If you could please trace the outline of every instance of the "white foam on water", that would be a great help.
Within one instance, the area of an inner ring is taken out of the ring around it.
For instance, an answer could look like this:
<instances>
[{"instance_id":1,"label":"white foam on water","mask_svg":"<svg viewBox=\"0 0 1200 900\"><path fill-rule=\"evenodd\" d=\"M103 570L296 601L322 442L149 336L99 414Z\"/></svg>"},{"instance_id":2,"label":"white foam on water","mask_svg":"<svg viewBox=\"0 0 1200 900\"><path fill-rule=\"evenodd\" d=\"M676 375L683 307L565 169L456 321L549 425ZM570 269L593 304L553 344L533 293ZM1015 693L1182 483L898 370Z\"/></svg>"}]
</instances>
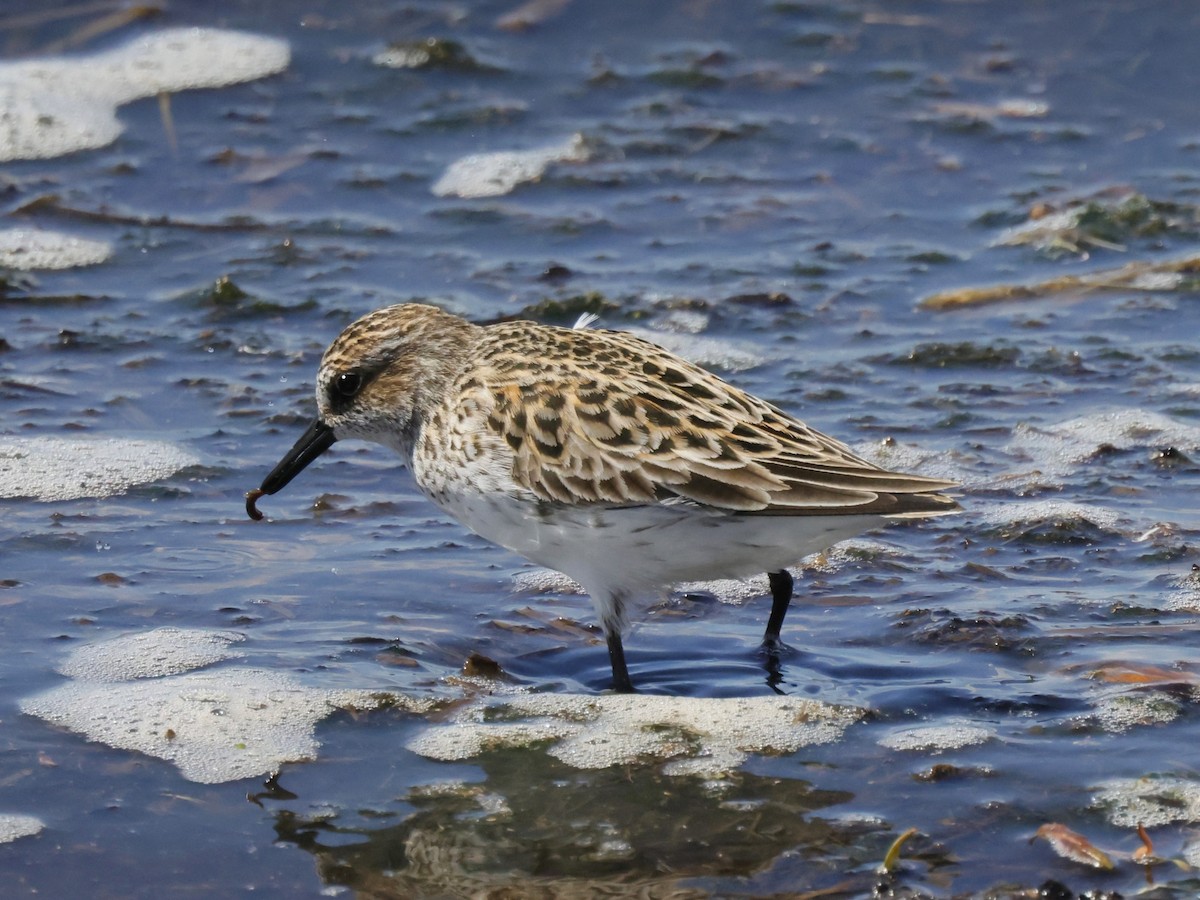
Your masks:
<instances>
[{"instance_id":1,"label":"white foam on water","mask_svg":"<svg viewBox=\"0 0 1200 900\"><path fill-rule=\"evenodd\" d=\"M767 362L770 358L757 346L749 342L738 342L719 338L709 337L683 331L678 332L631 328L628 332L657 345L697 365L707 368L715 368L730 372L740 372L754 368Z\"/></svg>"},{"instance_id":2,"label":"white foam on water","mask_svg":"<svg viewBox=\"0 0 1200 900\"><path fill-rule=\"evenodd\" d=\"M583 594L583 589L578 583L564 574L551 569L539 568L521 569L513 575L512 580L514 590L525 592L536 593Z\"/></svg>"},{"instance_id":3,"label":"white foam on water","mask_svg":"<svg viewBox=\"0 0 1200 900\"><path fill-rule=\"evenodd\" d=\"M116 140L123 129L115 113L115 106L105 103L93 104L80 97L68 94L57 95L35 84L26 85L5 83L6 74L0 66L0 161L53 158L74 152L106 146Z\"/></svg>"},{"instance_id":4,"label":"white foam on water","mask_svg":"<svg viewBox=\"0 0 1200 900\"><path fill-rule=\"evenodd\" d=\"M1092 805L1101 809L1114 826L1131 829L1143 825L1148 828L1160 827L1175 822L1200 823L1200 781L1170 776L1130 779L1114 779L1101 784L1094 795Z\"/></svg>"},{"instance_id":5,"label":"white foam on water","mask_svg":"<svg viewBox=\"0 0 1200 900\"><path fill-rule=\"evenodd\" d=\"M0 844L11 842L23 837L33 836L41 832L45 826L41 820L31 815L4 813L0 813Z\"/></svg>"},{"instance_id":6,"label":"white foam on water","mask_svg":"<svg viewBox=\"0 0 1200 900\"><path fill-rule=\"evenodd\" d=\"M114 748L138 752L174 763L184 778L201 783L218 783L276 773L284 763L315 759L319 746L315 733L316 724L338 709L370 710L385 704L422 713L437 705L433 698L415 698L389 692L324 690L307 686L288 674L250 667L223 667L207 671L189 671L227 659L238 636L229 632L163 628L142 634L121 636L76 650L61 668L74 679L20 703L20 710Z\"/></svg>"},{"instance_id":7,"label":"white foam on water","mask_svg":"<svg viewBox=\"0 0 1200 900\"><path fill-rule=\"evenodd\" d=\"M851 449L865 460L886 469L948 480L965 487L970 487L980 482L978 467L966 467L957 462L949 453L892 440L854 443Z\"/></svg>"},{"instance_id":8,"label":"white foam on water","mask_svg":"<svg viewBox=\"0 0 1200 900\"><path fill-rule=\"evenodd\" d=\"M253 668L226 668L218 670L118 683L73 681L21 702L21 710L115 748L135 751L174 763L184 778L201 783L216 783L276 773L283 763L315 759L319 745L314 734L316 723L343 705L372 709L380 700L367 692L339 694L308 688L286 674Z\"/></svg>"},{"instance_id":9,"label":"white foam on water","mask_svg":"<svg viewBox=\"0 0 1200 900\"><path fill-rule=\"evenodd\" d=\"M663 760L665 774L717 776L739 767L751 753L790 753L802 747L838 741L847 727L863 715L860 710L789 697L707 698L630 695L522 694L479 702L459 710L451 724L429 726L409 743L409 749L431 759L466 760L493 749L547 743L547 753L574 768L595 769L650 760Z\"/></svg>"},{"instance_id":10,"label":"white foam on water","mask_svg":"<svg viewBox=\"0 0 1200 900\"><path fill-rule=\"evenodd\" d=\"M1112 508L1057 499L1028 501L1010 501L1002 504L983 507L977 511L983 524L991 526L1016 526L1048 521L1075 522L1087 522L1102 530L1117 534L1126 533L1119 526L1122 520L1121 514Z\"/></svg>"},{"instance_id":11,"label":"white foam on water","mask_svg":"<svg viewBox=\"0 0 1200 900\"><path fill-rule=\"evenodd\" d=\"M1038 247L1047 248L1057 247L1064 233L1071 232L1078 226L1085 207L1077 207L1054 212L1037 219L1033 219L1005 229L992 242L992 246L1031 244Z\"/></svg>"},{"instance_id":12,"label":"white foam on water","mask_svg":"<svg viewBox=\"0 0 1200 900\"><path fill-rule=\"evenodd\" d=\"M1107 732L1120 733L1138 726L1166 724L1178 718L1183 712L1181 704L1168 693L1161 691L1134 691L1134 692L1110 694L1099 699L1095 706L1094 715L1096 723Z\"/></svg>"},{"instance_id":13,"label":"white foam on water","mask_svg":"<svg viewBox=\"0 0 1200 900\"><path fill-rule=\"evenodd\" d=\"M0 267L24 271L64 269L98 264L107 260L112 255L112 246L107 242L87 239L60 232L20 228L0 230Z\"/></svg>"},{"instance_id":14,"label":"white foam on water","mask_svg":"<svg viewBox=\"0 0 1200 900\"><path fill-rule=\"evenodd\" d=\"M85 645L75 649L58 669L62 675L94 682L115 682L177 674L208 666L240 655L230 646L245 639L239 633L165 627L146 632L139 632Z\"/></svg>"},{"instance_id":15,"label":"white foam on water","mask_svg":"<svg viewBox=\"0 0 1200 900\"><path fill-rule=\"evenodd\" d=\"M1024 456L1039 470L1048 474L1068 474L1081 463L1095 455L1101 447L1110 446L1119 450L1144 449L1148 451L1168 445L1183 450L1200 449L1200 427L1179 422L1163 414L1140 409L1117 409L1051 425L1035 426L1021 423L1014 428L1012 439L1006 448L1008 452Z\"/></svg>"},{"instance_id":16,"label":"white foam on water","mask_svg":"<svg viewBox=\"0 0 1200 900\"><path fill-rule=\"evenodd\" d=\"M0 498L30 498L42 501L54 501L107 497L123 493L133 486L157 481L200 461L197 457L177 445L161 441L106 438L71 438L45 437L17 438L0 436Z\"/></svg>"},{"instance_id":17,"label":"white foam on water","mask_svg":"<svg viewBox=\"0 0 1200 900\"><path fill-rule=\"evenodd\" d=\"M878 743L885 748L901 751L933 751L937 752L981 744L995 737L995 729L964 721L905 728L895 730L881 738Z\"/></svg>"},{"instance_id":18,"label":"white foam on water","mask_svg":"<svg viewBox=\"0 0 1200 900\"><path fill-rule=\"evenodd\" d=\"M121 134L122 126L116 116L117 107L134 100L188 89L213 88L253 80L283 71L291 59L287 41L229 30L197 27L169 29L144 35L117 48L88 56L43 58L0 63L0 161L49 158L109 144Z\"/></svg>"},{"instance_id":19,"label":"white foam on water","mask_svg":"<svg viewBox=\"0 0 1200 900\"><path fill-rule=\"evenodd\" d=\"M1178 589L1169 594L1163 606L1165 610L1184 612L1200 612L1200 571L1192 571L1176 578L1175 583Z\"/></svg>"},{"instance_id":20,"label":"white foam on water","mask_svg":"<svg viewBox=\"0 0 1200 900\"><path fill-rule=\"evenodd\" d=\"M472 198L501 196L509 193L519 185L538 180L552 164L563 162L582 162L587 160L589 155L581 135L573 135L566 141L521 151L501 151L469 155L452 162L431 188L433 195Z\"/></svg>"},{"instance_id":21,"label":"white foam on water","mask_svg":"<svg viewBox=\"0 0 1200 900\"><path fill-rule=\"evenodd\" d=\"M692 309L669 309L661 316L656 323L658 331L696 335L702 334L709 326L711 319L710 314Z\"/></svg>"}]
</instances>

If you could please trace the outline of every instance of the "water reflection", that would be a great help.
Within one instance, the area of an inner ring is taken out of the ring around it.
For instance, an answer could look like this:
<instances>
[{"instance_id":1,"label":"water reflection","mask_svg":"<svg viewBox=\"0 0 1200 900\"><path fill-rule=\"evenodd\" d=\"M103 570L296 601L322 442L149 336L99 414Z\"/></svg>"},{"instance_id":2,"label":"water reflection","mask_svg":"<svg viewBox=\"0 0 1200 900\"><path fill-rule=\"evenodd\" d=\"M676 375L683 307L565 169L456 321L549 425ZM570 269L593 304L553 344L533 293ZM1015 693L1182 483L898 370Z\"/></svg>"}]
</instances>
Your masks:
<instances>
[{"instance_id":1,"label":"water reflection","mask_svg":"<svg viewBox=\"0 0 1200 900\"><path fill-rule=\"evenodd\" d=\"M287 810L276 813L277 837L313 853L323 880L376 897L709 897L714 887L769 872L785 854L811 862L810 886L840 881L845 867L859 864L851 850L885 829L880 823L837 823L814 814L852 798L848 793L816 789L807 782L739 773L714 781L688 777L667 777L650 768L625 767L583 772L539 755L534 766L528 751L496 751L478 759L486 779L474 783L450 782L415 788L402 799L413 809L400 823L377 828L339 825L339 816L304 816ZM867 889L875 876L867 868L854 877L859 889Z\"/></svg>"}]
</instances>

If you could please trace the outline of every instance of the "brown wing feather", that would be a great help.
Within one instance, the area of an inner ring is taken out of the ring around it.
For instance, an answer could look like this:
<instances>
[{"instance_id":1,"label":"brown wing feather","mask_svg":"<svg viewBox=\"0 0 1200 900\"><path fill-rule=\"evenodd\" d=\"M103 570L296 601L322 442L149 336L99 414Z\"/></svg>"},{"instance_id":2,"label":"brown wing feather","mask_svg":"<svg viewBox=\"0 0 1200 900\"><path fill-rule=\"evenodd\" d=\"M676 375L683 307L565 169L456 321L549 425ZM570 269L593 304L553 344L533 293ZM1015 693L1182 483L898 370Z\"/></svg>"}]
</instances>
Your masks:
<instances>
[{"instance_id":1,"label":"brown wing feather","mask_svg":"<svg viewBox=\"0 0 1200 900\"><path fill-rule=\"evenodd\" d=\"M752 513L795 515L856 513L929 514L956 509L955 501L936 492L955 486L950 482L886 471L856 456L849 448L749 394L639 338L624 333L546 328L518 332L501 325L491 327L487 346L491 375L480 387L492 406L487 425L513 449L513 479L543 499L571 503L650 503L678 497L722 509ZM553 363L547 362L546 345L554 345Z\"/></svg>"}]
</instances>

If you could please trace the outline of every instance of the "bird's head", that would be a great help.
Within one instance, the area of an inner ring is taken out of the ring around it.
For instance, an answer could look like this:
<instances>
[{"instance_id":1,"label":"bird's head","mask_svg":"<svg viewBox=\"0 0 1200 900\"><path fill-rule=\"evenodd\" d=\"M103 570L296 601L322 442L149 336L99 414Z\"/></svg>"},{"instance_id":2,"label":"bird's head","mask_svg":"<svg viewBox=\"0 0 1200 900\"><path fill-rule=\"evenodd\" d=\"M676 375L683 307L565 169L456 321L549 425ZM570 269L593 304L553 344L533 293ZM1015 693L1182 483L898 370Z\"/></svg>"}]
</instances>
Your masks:
<instances>
[{"instance_id":1,"label":"bird's head","mask_svg":"<svg viewBox=\"0 0 1200 900\"><path fill-rule=\"evenodd\" d=\"M407 455L424 414L444 392L447 382L465 366L476 326L432 306L412 303L379 309L353 322L337 337L323 355L316 378L317 418L264 480L260 488L247 493L247 513L254 519L262 518L255 505L261 496L278 492L338 439L361 439L381 443Z\"/></svg>"}]
</instances>

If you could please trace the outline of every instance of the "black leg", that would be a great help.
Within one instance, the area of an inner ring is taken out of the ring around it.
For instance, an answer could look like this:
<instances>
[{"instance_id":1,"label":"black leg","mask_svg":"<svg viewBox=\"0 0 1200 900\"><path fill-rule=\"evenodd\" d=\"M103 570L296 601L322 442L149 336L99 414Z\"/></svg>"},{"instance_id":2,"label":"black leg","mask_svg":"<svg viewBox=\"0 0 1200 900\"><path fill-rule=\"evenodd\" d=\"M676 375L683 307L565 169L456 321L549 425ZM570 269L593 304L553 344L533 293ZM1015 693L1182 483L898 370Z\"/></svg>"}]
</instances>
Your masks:
<instances>
[{"instance_id":1,"label":"black leg","mask_svg":"<svg viewBox=\"0 0 1200 900\"><path fill-rule=\"evenodd\" d=\"M621 637L619 632L613 631L606 634L613 676L613 687L619 693L635 693L634 689L627 669Z\"/></svg>"},{"instance_id":2,"label":"black leg","mask_svg":"<svg viewBox=\"0 0 1200 900\"><path fill-rule=\"evenodd\" d=\"M763 645L770 649L777 649L781 644L781 631L784 619L789 607L793 591L793 578L787 570L780 570L776 572L767 573L772 595L772 609L763 639Z\"/></svg>"}]
</instances>

